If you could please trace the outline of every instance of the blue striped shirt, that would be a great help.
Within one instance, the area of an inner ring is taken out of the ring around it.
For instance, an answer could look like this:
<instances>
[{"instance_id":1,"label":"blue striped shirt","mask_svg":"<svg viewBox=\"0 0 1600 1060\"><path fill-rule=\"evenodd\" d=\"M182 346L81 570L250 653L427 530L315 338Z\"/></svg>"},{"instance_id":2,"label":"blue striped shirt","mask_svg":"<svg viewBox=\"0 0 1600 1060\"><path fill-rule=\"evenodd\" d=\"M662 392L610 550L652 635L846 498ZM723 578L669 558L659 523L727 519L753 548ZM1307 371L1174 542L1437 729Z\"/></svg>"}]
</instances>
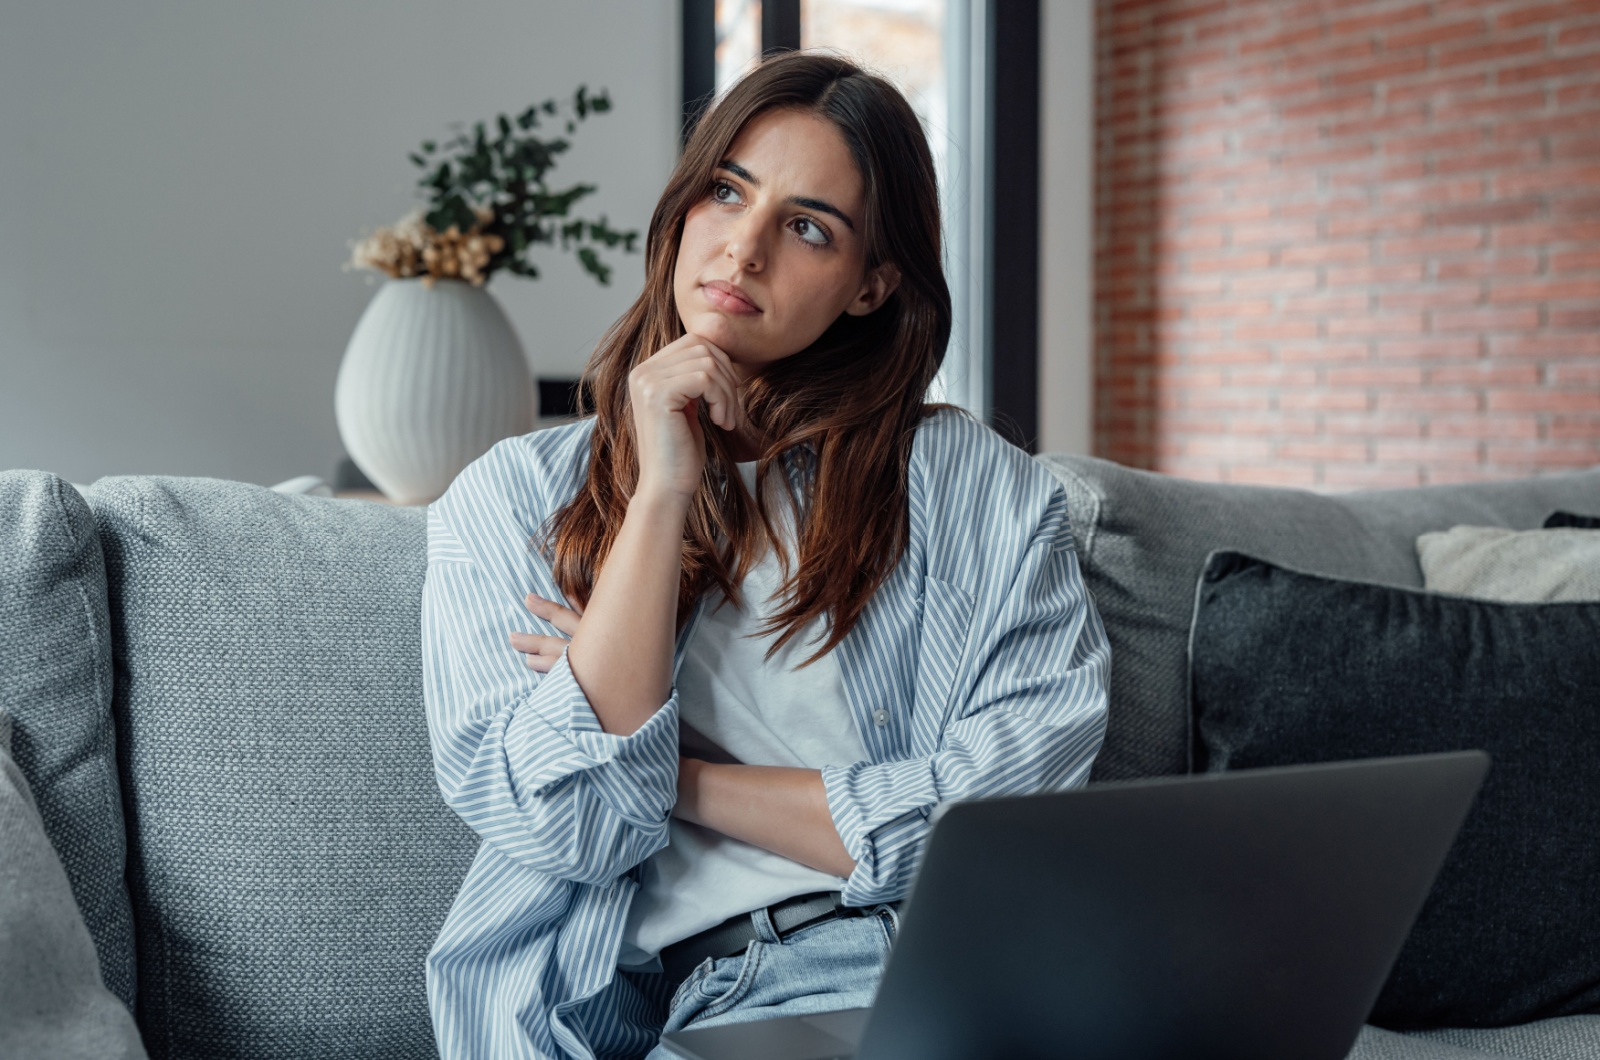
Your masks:
<instances>
[{"instance_id":1,"label":"blue striped shirt","mask_svg":"<svg viewBox=\"0 0 1600 1060\"><path fill-rule=\"evenodd\" d=\"M462 472L428 511L428 566L422 604L424 693L438 783L445 802L484 839L427 960L425 978L441 1057L572 1058L641 1056L656 1044L660 1030L634 978L615 969L625 920L642 861L667 844L679 756L677 688L642 727L627 736L605 733L563 656L541 675L507 641L511 630L563 635L524 607L527 592L564 602L548 564L529 542L584 481L592 418L501 441ZM856 866L842 891L845 905L867 906L904 897L917 870L934 806L945 800L1061 790L1084 784L1105 729L1110 653L1103 626L1081 578L1063 488L1045 467L989 428L951 410L939 410L916 430L909 472L910 546L835 652L867 760L820 770L832 819ZM790 488L803 505L817 456L801 445L781 461ZM674 675L703 604L704 596L676 640Z\"/></svg>"}]
</instances>

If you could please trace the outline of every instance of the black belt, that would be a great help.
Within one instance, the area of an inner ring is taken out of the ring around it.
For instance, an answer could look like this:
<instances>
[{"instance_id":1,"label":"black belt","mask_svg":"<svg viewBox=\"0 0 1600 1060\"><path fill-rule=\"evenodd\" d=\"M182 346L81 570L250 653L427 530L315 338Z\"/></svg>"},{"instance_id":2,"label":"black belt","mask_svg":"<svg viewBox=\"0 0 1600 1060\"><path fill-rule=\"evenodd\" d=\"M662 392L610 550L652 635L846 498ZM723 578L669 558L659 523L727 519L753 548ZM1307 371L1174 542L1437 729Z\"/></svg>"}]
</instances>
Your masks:
<instances>
[{"instance_id":1,"label":"black belt","mask_svg":"<svg viewBox=\"0 0 1600 1060\"><path fill-rule=\"evenodd\" d=\"M749 911L729 918L721 923L664 948L660 953L664 974L674 984L681 983L706 957L719 958L736 955L744 950L750 942L758 937ZM841 892L831 891L796 896L765 907L780 939L804 927L827 920L868 915L874 907L848 907L840 904ZM886 904L898 909L899 901Z\"/></svg>"}]
</instances>

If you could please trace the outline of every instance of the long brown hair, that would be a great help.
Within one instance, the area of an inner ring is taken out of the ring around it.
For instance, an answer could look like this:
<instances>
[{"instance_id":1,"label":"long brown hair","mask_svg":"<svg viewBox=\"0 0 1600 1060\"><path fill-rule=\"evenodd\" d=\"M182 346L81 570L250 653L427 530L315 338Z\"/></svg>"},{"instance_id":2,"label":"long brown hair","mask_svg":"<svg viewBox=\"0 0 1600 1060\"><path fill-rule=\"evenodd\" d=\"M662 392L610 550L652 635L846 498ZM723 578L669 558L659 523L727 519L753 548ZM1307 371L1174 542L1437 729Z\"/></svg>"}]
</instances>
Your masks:
<instances>
[{"instance_id":1,"label":"long brown hair","mask_svg":"<svg viewBox=\"0 0 1600 1060\"><path fill-rule=\"evenodd\" d=\"M809 665L839 644L904 553L909 540L908 464L917 423L940 407L922 401L943 360L951 326L950 294L941 268L939 203L934 165L922 128L905 98L891 84L837 55L791 51L768 59L733 86L695 126L652 216L646 246L646 281L637 301L605 334L585 368L579 390L580 414L595 414L586 484L548 523L544 548L562 593L584 605L621 528L638 473L628 382L630 369L686 332L675 305L673 280L685 215L709 194L714 171L741 130L756 115L774 108L799 109L831 122L843 136L864 181L866 267L891 263L899 269L900 283L881 307L866 316L843 314L809 347L767 367L741 389L747 418L766 446L758 457L756 497L745 489L726 439L699 402L699 417L707 449L704 479L686 518L677 618L680 629L701 593L715 585L740 608L739 585L771 540L784 567L783 606L766 621L764 636L787 626L767 658L824 611L830 613L829 638L803 665ZM765 479L776 460L795 447L812 473L810 495L792 506L800 561L793 570L765 505Z\"/></svg>"}]
</instances>

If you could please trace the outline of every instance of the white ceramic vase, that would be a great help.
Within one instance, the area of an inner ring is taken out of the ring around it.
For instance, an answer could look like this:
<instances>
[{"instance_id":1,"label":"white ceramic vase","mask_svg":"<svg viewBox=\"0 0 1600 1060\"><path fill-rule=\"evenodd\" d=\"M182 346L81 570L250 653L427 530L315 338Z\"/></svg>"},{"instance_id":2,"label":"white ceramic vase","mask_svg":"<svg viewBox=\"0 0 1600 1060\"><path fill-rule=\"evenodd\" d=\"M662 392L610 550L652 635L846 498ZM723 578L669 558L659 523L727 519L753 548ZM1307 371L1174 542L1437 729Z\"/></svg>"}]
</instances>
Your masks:
<instances>
[{"instance_id":1,"label":"white ceramic vase","mask_svg":"<svg viewBox=\"0 0 1600 1060\"><path fill-rule=\"evenodd\" d=\"M415 278L388 280L378 291L356 325L339 368L336 385L336 421L349 456L372 483L397 504L422 504L436 500L460 471L499 440L533 430L536 415L534 385L518 336L498 302L484 289L464 281L439 279L431 289Z\"/></svg>"}]
</instances>

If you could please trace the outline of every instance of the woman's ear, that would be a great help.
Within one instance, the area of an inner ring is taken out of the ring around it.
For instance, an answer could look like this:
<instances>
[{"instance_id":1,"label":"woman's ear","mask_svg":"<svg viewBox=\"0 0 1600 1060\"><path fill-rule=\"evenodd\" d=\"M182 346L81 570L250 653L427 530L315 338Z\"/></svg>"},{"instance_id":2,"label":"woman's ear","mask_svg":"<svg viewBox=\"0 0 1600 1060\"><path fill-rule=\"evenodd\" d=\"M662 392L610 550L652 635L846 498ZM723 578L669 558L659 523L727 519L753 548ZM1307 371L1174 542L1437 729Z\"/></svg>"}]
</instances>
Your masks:
<instances>
[{"instance_id":1,"label":"woman's ear","mask_svg":"<svg viewBox=\"0 0 1600 1060\"><path fill-rule=\"evenodd\" d=\"M846 308L845 312L851 315L862 316L872 313L882 305L898 286L900 279L900 273L897 267L891 263L885 263L869 271L857 296Z\"/></svg>"}]
</instances>

